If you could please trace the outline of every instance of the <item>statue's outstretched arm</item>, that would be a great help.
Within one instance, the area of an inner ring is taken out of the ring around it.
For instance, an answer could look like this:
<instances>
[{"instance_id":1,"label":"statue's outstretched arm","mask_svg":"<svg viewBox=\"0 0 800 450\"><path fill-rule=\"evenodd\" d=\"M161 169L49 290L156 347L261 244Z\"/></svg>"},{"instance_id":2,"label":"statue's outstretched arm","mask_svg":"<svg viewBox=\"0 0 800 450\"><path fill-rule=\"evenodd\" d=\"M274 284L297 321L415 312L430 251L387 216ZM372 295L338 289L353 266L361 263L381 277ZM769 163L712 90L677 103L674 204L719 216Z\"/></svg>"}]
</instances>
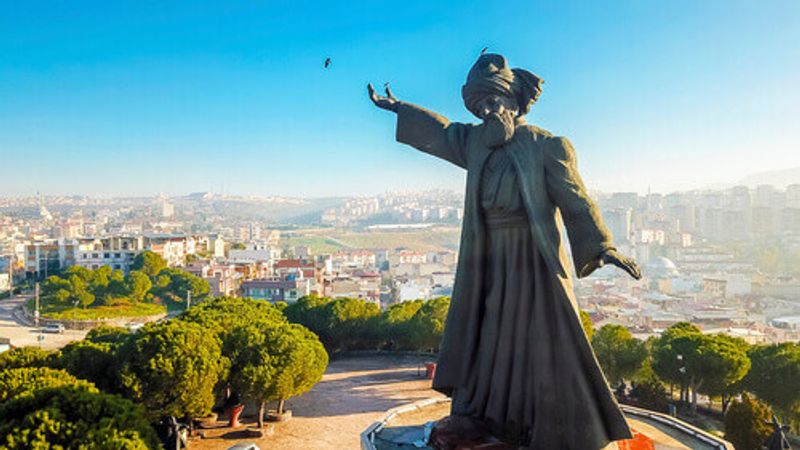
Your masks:
<instances>
[{"instance_id":1,"label":"statue's outstretched arm","mask_svg":"<svg viewBox=\"0 0 800 450\"><path fill-rule=\"evenodd\" d=\"M549 139L545 146L545 170L547 181L548 192L560 211L568 233L576 269L580 277L586 276L596 269L606 264L612 264L624 270L635 279L642 277L636 262L620 253L612 246L612 237L604 223L599 209L588 193L579 174L574 149L567 138L555 137Z\"/></svg>"},{"instance_id":2,"label":"statue's outstretched arm","mask_svg":"<svg viewBox=\"0 0 800 450\"><path fill-rule=\"evenodd\" d=\"M376 95L373 85L369 84L368 91L370 98L375 105L382 109L397 113L397 128L396 137L399 142L407 144L420 150L448 161L462 168L466 168L466 143L468 134L472 126L459 123L452 123L443 116L418 106L406 102L400 101L394 97L387 86L385 96Z\"/></svg>"}]
</instances>

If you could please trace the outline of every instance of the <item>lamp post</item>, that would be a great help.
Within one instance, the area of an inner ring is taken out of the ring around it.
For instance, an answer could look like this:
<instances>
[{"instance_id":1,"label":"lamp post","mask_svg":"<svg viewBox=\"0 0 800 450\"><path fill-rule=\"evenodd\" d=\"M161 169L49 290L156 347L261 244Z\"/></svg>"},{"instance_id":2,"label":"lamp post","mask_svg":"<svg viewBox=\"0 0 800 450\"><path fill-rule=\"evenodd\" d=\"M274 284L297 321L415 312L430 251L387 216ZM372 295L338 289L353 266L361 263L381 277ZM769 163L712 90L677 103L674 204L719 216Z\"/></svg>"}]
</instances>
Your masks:
<instances>
[{"instance_id":1,"label":"lamp post","mask_svg":"<svg viewBox=\"0 0 800 450\"><path fill-rule=\"evenodd\" d=\"M40 283L36 282L34 292L35 303L34 318L34 325L37 326L39 325L40 311L39 312L40 304L40 295L39 284Z\"/></svg>"}]
</instances>

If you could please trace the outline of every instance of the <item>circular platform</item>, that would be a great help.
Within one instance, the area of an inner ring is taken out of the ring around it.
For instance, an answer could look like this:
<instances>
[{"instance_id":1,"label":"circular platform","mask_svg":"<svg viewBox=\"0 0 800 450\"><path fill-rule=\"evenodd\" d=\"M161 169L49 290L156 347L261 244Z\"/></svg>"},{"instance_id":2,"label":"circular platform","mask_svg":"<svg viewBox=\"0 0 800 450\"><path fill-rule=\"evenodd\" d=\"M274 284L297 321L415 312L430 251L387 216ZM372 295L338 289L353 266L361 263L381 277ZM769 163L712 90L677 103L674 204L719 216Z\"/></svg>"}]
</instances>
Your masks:
<instances>
[{"instance_id":1,"label":"circular platform","mask_svg":"<svg viewBox=\"0 0 800 450\"><path fill-rule=\"evenodd\" d=\"M612 443L606 450L734 450L732 444L671 416L638 408L621 405L634 435L634 439ZM450 399L445 397L436 397L389 410L382 420L374 423L361 434L361 450L395 450L432 449L428 445L428 439L434 422L448 415L450 408Z\"/></svg>"}]
</instances>

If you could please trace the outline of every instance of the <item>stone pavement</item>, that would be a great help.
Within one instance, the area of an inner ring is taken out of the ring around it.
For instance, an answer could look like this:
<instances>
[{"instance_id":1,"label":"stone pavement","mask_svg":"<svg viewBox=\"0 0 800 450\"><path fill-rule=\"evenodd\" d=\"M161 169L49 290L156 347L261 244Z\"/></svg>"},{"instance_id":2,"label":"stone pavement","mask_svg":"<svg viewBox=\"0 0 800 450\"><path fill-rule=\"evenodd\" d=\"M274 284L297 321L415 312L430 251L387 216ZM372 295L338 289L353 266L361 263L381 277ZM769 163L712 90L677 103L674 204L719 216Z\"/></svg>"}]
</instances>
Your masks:
<instances>
[{"instance_id":1,"label":"stone pavement","mask_svg":"<svg viewBox=\"0 0 800 450\"><path fill-rule=\"evenodd\" d=\"M190 450L226 449L238 442L256 442L261 449L302 450L336 450L360 448L359 434L372 423L382 418L388 409L429 397L441 395L430 389L431 381L424 378L424 357L387 355L349 357L331 361L323 380L305 395L288 401L286 406L293 411L293 417L289 422L275 424L275 430L272 435L259 439L235 439L236 432L228 428L205 429L206 439L195 438L191 441ZM253 425L251 418L248 425Z\"/></svg>"}]
</instances>

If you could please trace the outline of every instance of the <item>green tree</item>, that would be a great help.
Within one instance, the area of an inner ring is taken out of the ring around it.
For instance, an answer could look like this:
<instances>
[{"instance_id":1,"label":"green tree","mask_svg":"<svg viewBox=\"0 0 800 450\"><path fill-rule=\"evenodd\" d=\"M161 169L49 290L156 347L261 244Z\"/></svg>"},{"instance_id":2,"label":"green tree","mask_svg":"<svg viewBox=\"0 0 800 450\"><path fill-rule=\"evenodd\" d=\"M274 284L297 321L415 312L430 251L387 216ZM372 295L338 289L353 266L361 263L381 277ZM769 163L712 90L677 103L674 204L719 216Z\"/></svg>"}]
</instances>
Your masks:
<instances>
[{"instance_id":1,"label":"green tree","mask_svg":"<svg viewBox=\"0 0 800 450\"><path fill-rule=\"evenodd\" d=\"M680 322L670 327L663 332L661 336L652 342L652 354L653 358L652 369L660 379L667 383L680 386L682 400L688 401L686 364L685 359L687 355L695 350L696 344L693 338L701 334L700 329L687 322Z\"/></svg>"},{"instance_id":2,"label":"green tree","mask_svg":"<svg viewBox=\"0 0 800 450\"><path fill-rule=\"evenodd\" d=\"M45 367L25 367L0 371L0 404L23 395L32 395L33 392L39 389L73 385L76 386L82 386L88 389L94 389L94 385L86 381L80 380L64 371Z\"/></svg>"},{"instance_id":3,"label":"green tree","mask_svg":"<svg viewBox=\"0 0 800 450\"><path fill-rule=\"evenodd\" d=\"M698 393L705 393L713 395L720 395L728 387L739 381L747 372L750 363L746 353L746 346L726 335L704 335L695 327L682 322L669 328L654 344L654 353L653 368L658 375L666 381L680 384L682 388L682 398L687 399L687 394L691 393L692 408L696 410Z\"/></svg>"},{"instance_id":4,"label":"green tree","mask_svg":"<svg viewBox=\"0 0 800 450\"><path fill-rule=\"evenodd\" d=\"M302 298L285 309L284 313L290 321L301 324L317 334L328 352L332 353L343 350L354 349L373 348L377 347L377 338L376 334L378 321L381 313L380 308L377 304L359 299L349 298L342 298L332 299L312 296Z\"/></svg>"},{"instance_id":5,"label":"green tree","mask_svg":"<svg viewBox=\"0 0 800 450\"><path fill-rule=\"evenodd\" d=\"M71 295L71 289L72 287L69 281L56 275L50 275L45 281L42 286L42 299L47 302L66 303L68 302Z\"/></svg>"},{"instance_id":6,"label":"green tree","mask_svg":"<svg viewBox=\"0 0 800 450\"><path fill-rule=\"evenodd\" d=\"M381 318L381 329L383 330L384 338L390 348L397 350L416 350L411 327L411 320L424 304L424 300L414 300L394 304L384 311Z\"/></svg>"},{"instance_id":7,"label":"green tree","mask_svg":"<svg viewBox=\"0 0 800 450\"><path fill-rule=\"evenodd\" d=\"M615 386L627 379L631 379L643 366L648 356L648 352L643 342L635 338L626 327L619 325L613 325L609 324L602 327L595 333L591 342L595 353L602 368L610 383Z\"/></svg>"},{"instance_id":8,"label":"green tree","mask_svg":"<svg viewBox=\"0 0 800 450\"><path fill-rule=\"evenodd\" d=\"M282 312L288 320L293 323L298 323L306 327L318 335L319 335L324 345L326 341L322 336L328 326L327 314L324 307L333 300L329 298L312 295L302 297L295 302L288 305Z\"/></svg>"},{"instance_id":9,"label":"green tree","mask_svg":"<svg viewBox=\"0 0 800 450\"><path fill-rule=\"evenodd\" d=\"M64 278L69 279L73 277L76 277L84 282L88 284L93 276L92 270L82 266L75 265L66 269L63 273Z\"/></svg>"},{"instance_id":10,"label":"green tree","mask_svg":"<svg viewBox=\"0 0 800 450\"><path fill-rule=\"evenodd\" d=\"M732 443L737 450L762 450L767 439L772 432L772 428L769 424L772 418L772 413L767 405L752 398L745 392L740 399L731 404L724 417L725 439Z\"/></svg>"},{"instance_id":11,"label":"green tree","mask_svg":"<svg viewBox=\"0 0 800 450\"><path fill-rule=\"evenodd\" d=\"M74 385L35 390L31 395L19 396L0 405L0 447L11 450L56 448L109 450L120 449L143 450L160 448L154 432L144 417L142 408L118 396L101 393L94 388Z\"/></svg>"},{"instance_id":12,"label":"green tree","mask_svg":"<svg viewBox=\"0 0 800 450\"><path fill-rule=\"evenodd\" d=\"M0 354L0 371L9 369L29 367L47 367L53 364L55 356L55 352L47 351L35 346L26 346L14 348Z\"/></svg>"},{"instance_id":13,"label":"green tree","mask_svg":"<svg viewBox=\"0 0 800 450\"><path fill-rule=\"evenodd\" d=\"M151 251L144 251L136 256L130 267L131 270L136 271L141 271L151 278L155 277L163 270L167 267L167 264L163 257Z\"/></svg>"},{"instance_id":14,"label":"green tree","mask_svg":"<svg viewBox=\"0 0 800 450\"><path fill-rule=\"evenodd\" d=\"M146 325L119 349L120 369L119 374L122 387L127 397L143 404L149 416L154 419L166 415L189 418L206 415L214 404L214 388L228 366L221 353L220 342L216 335L196 324L174 320L161 323Z\"/></svg>"},{"instance_id":15,"label":"green tree","mask_svg":"<svg viewBox=\"0 0 800 450\"><path fill-rule=\"evenodd\" d=\"M150 278L143 272L134 270L128 273L124 279L124 284L127 296L132 301L137 302L144 301L152 286Z\"/></svg>"},{"instance_id":16,"label":"green tree","mask_svg":"<svg viewBox=\"0 0 800 450\"><path fill-rule=\"evenodd\" d=\"M155 294L172 300L181 302L185 301L187 292L191 292L193 299L198 300L202 299L212 289L207 281L186 271L177 269L163 269L156 280L157 289L153 290ZM169 282L164 285L163 276L169 277Z\"/></svg>"},{"instance_id":17,"label":"green tree","mask_svg":"<svg viewBox=\"0 0 800 450\"><path fill-rule=\"evenodd\" d=\"M800 343L783 343L779 344L765 345L753 347L749 353L752 364L751 369L742 382L743 386L762 400L766 402L786 421L792 422L795 427L800 429Z\"/></svg>"},{"instance_id":18,"label":"green tree","mask_svg":"<svg viewBox=\"0 0 800 450\"><path fill-rule=\"evenodd\" d=\"M426 301L415 314L411 320L410 327L413 337L416 342L415 347L420 350L437 350L441 341L444 329L444 326L450 303L450 297L439 297Z\"/></svg>"},{"instance_id":19,"label":"green tree","mask_svg":"<svg viewBox=\"0 0 800 450\"><path fill-rule=\"evenodd\" d=\"M117 347L122 344L132 336L126 328L106 325L101 325L90 330L87 334L85 340L95 343L105 343L110 344L114 347Z\"/></svg>"},{"instance_id":20,"label":"green tree","mask_svg":"<svg viewBox=\"0 0 800 450\"><path fill-rule=\"evenodd\" d=\"M318 337L301 325L293 324L268 324L257 327L251 326L236 328L232 333L225 352L231 357L231 383L238 391L259 403L258 425L263 428L263 417L267 401L278 400L277 413L283 413L285 399L308 392L320 380L328 364L328 356Z\"/></svg>"},{"instance_id":21,"label":"green tree","mask_svg":"<svg viewBox=\"0 0 800 450\"><path fill-rule=\"evenodd\" d=\"M278 309L268 302L254 300L250 298L222 297L218 297L205 301L184 312L177 318L182 321L194 323L199 325L224 339L224 334L239 326L256 325L264 323L286 323L286 318Z\"/></svg>"},{"instance_id":22,"label":"green tree","mask_svg":"<svg viewBox=\"0 0 800 450\"><path fill-rule=\"evenodd\" d=\"M722 410L726 411L731 398L742 390L740 382L750 369L751 363L747 353L749 346L743 339L735 338L725 334L718 334L711 337L711 344L714 357L707 357L708 363L707 371L712 375L705 378L704 384L699 388L699 392L710 397L722 397Z\"/></svg>"},{"instance_id":23,"label":"green tree","mask_svg":"<svg viewBox=\"0 0 800 450\"><path fill-rule=\"evenodd\" d=\"M55 366L63 369L78 378L90 381L100 388L106 391L117 391L119 383L117 377L116 359L113 345L109 343L95 342L88 340L71 342L62 348L56 361Z\"/></svg>"}]
</instances>

